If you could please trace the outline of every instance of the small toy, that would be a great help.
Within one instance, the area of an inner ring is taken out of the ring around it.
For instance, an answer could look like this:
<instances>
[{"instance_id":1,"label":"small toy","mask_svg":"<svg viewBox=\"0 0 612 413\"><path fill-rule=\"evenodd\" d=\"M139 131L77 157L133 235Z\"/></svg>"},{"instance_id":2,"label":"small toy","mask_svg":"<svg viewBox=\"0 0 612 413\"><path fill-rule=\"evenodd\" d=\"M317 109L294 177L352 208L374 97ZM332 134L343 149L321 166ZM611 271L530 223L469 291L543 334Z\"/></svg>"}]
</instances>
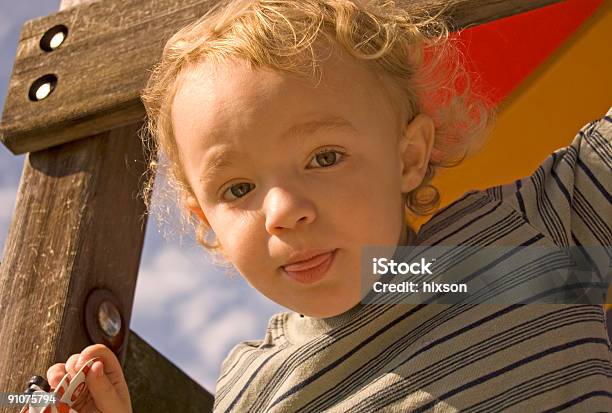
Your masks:
<instances>
[{"instance_id":1,"label":"small toy","mask_svg":"<svg viewBox=\"0 0 612 413\"><path fill-rule=\"evenodd\" d=\"M94 362L101 360L98 356L86 362L72 379L68 373L64 376L52 393L49 393L50 388L44 379L35 377L30 380L28 390L25 392L39 397L36 398L44 400L44 395L55 394L55 401L50 401L44 404L32 402L24 406L19 413L79 413L91 398L86 383L86 378Z\"/></svg>"}]
</instances>

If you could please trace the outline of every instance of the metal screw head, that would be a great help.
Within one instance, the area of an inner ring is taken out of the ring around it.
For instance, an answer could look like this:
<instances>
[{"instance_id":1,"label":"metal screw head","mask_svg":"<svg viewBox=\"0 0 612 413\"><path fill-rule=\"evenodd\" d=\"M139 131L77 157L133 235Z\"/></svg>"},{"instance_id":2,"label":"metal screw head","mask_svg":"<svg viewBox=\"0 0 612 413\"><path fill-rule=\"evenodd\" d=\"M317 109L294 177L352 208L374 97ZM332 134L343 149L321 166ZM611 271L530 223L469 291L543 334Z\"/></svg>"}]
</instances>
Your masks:
<instances>
[{"instance_id":1,"label":"metal screw head","mask_svg":"<svg viewBox=\"0 0 612 413\"><path fill-rule=\"evenodd\" d=\"M91 291L86 300L84 315L86 329L90 340L94 343L101 343L106 345L117 354L121 352L125 344L127 335L127 326L122 308L121 302L112 291L102 288L98 288Z\"/></svg>"},{"instance_id":2,"label":"metal screw head","mask_svg":"<svg viewBox=\"0 0 612 413\"><path fill-rule=\"evenodd\" d=\"M121 317L119 311L116 306L112 303L106 300L101 302L98 308L98 323L103 332L111 338L117 336L121 329Z\"/></svg>"}]
</instances>

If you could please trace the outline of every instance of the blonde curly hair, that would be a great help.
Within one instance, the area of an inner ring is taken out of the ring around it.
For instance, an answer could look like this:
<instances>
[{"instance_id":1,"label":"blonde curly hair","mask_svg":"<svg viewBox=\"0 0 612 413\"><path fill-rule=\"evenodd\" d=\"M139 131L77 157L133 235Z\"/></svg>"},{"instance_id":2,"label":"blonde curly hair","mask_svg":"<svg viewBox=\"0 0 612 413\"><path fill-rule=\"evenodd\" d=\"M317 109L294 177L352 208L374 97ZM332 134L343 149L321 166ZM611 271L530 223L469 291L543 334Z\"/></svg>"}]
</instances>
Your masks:
<instances>
[{"instance_id":1,"label":"blonde curly hair","mask_svg":"<svg viewBox=\"0 0 612 413\"><path fill-rule=\"evenodd\" d=\"M173 201L195 195L182 170L170 118L170 110L177 88L177 78L199 62L208 61L221 65L224 59L237 57L245 60L251 68L265 67L315 80L322 75L315 52L320 45L340 46L354 58L366 64L378 75L390 81L394 102L400 110L402 126L419 113L425 113L433 118L436 129L434 145L425 177L419 186L403 196L406 203L407 223L412 237L415 231L409 225L408 214L429 215L439 207L440 193L431 184L437 168L455 166L467 156L488 130L493 116L492 105L474 92L461 55L452 40L449 26L442 17L444 11L431 15L427 10L415 8L414 2L373 0L220 0L203 16L174 34L165 45L161 59L153 69L141 98L146 109L147 120L141 136L148 152L149 167L141 194L151 212L151 195L156 174L163 172L169 185L168 199ZM197 242L211 252L223 252L218 240L210 242L206 238L213 232L206 223L186 211L180 207L182 223L194 229ZM158 154L166 158L162 163Z\"/></svg>"}]
</instances>

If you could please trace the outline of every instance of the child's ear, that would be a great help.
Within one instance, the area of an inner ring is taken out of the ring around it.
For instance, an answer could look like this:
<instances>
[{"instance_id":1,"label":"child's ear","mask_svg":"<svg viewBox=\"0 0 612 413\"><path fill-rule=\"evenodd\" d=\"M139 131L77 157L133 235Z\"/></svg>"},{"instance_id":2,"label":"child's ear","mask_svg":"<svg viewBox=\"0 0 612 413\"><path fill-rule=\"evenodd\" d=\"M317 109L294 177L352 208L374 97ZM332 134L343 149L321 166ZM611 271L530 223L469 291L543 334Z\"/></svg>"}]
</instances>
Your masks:
<instances>
[{"instance_id":1,"label":"child's ear","mask_svg":"<svg viewBox=\"0 0 612 413\"><path fill-rule=\"evenodd\" d=\"M184 202L184 203L191 212L195 214L210 227L210 225L203 211L199 205L198 200L191 196L187 196L183 198Z\"/></svg>"},{"instance_id":2,"label":"child's ear","mask_svg":"<svg viewBox=\"0 0 612 413\"><path fill-rule=\"evenodd\" d=\"M411 191L420 185L425 175L431 154L435 135L435 128L433 120L428 116L424 114L417 114L406 126L404 132L399 141L400 162L402 185L402 193L406 193Z\"/></svg>"}]
</instances>

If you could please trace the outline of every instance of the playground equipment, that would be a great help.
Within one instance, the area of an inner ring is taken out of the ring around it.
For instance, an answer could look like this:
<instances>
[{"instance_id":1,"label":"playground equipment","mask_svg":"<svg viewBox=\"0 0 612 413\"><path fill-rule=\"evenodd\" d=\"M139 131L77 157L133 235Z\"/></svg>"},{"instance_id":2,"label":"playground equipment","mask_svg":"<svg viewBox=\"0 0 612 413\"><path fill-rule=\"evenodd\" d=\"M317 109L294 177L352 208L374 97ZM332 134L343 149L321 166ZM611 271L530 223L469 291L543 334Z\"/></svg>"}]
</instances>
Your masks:
<instances>
[{"instance_id":1,"label":"playground equipment","mask_svg":"<svg viewBox=\"0 0 612 413\"><path fill-rule=\"evenodd\" d=\"M144 119L144 109L139 98L150 68L161 54L164 43L178 29L201 16L214 4L215 0L119 0L77 1L63 0L59 13L26 22L22 30L0 128L2 142L14 154L27 153L13 217L0 269L0 388L2 392L22 390L32 374L43 374L51 364L63 361L92 343L104 343L116 352L124 368L135 412L211 411L214 397L129 329L134 294L146 223L145 202L135 196L147 167L143 148L138 133ZM557 2L553 0L463 0L444 11L455 29L476 25ZM429 7L434 14L445 3L438 0L417 0L414 5ZM13 407L0 406L0 413L14 411Z\"/></svg>"}]
</instances>

